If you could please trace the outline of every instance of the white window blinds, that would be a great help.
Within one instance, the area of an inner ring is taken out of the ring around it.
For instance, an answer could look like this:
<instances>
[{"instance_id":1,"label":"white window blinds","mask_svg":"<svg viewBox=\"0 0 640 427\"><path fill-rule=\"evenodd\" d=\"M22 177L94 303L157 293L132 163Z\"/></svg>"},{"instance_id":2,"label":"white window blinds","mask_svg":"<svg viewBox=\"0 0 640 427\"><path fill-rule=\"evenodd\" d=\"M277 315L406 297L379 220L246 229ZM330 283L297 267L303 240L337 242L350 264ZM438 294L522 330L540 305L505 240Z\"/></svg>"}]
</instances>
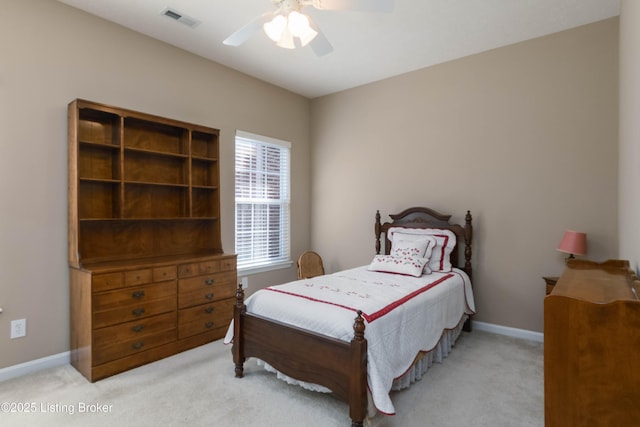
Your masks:
<instances>
[{"instance_id":1,"label":"white window blinds","mask_svg":"<svg viewBox=\"0 0 640 427\"><path fill-rule=\"evenodd\" d=\"M290 143L244 132L237 131L235 143L235 246L237 254L238 269L246 269L264 267L290 261Z\"/></svg>"}]
</instances>

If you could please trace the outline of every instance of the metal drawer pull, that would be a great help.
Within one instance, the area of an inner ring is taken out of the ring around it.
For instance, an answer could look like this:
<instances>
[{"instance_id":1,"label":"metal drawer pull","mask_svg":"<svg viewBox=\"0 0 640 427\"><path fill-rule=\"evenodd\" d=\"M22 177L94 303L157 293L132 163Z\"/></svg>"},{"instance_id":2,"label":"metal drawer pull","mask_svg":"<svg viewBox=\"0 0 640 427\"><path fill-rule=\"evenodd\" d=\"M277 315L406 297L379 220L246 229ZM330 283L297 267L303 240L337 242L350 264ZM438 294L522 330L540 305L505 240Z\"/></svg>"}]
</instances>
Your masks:
<instances>
[{"instance_id":1,"label":"metal drawer pull","mask_svg":"<svg viewBox=\"0 0 640 427\"><path fill-rule=\"evenodd\" d=\"M144 342L140 341L141 342L136 342L132 344L132 348L136 350L137 350L141 349L144 345Z\"/></svg>"},{"instance_id":2,"label":"metal drawer pull","mask_svg":"<svg viewBox=\"0 0 640 427\"><path fill-rule=\"evenodd\" d=\"M205 280L205 284L208 285L212 285L214 283L214 279L210 278L208 278Z\"/></svg>"},{"instance_id":3,"label":"metal drawer pull","mask_svg":"<svg viewBox=\"0 0 640 427\"><path fill-rule=\"evenodd\" d=\"M137 326L133 326L132 329L135 332L140 332L144 329L144 325L135 325Z\"/></svg>"},{"instance_id":4,"label":"metal drawer pull","mask_svg":"<svg viewBox=\"0 0 640 427\"><path fill-rule=\"evenodd\" d=\"M132 297L136 299L140 299L144 297L145 296L145 292L143 291L136 291L132 293Z\"/></svg>"},{"instance_id":5,"label":"metal drawer pull","mask_svg":"<svg viewBox=\"0 0 640 427\"><path fill-rule=\"evenodd\" d=\"M205 327L207 328L211 328L214 324L214 322L210 322L212 321L205 323Z\"/></svg>"},{"instance_id":6,"label":"metal drawer pull","mask_svg":"<svg viewBox=\"0 0 640 427\"><path fill-rule=\"evenodd\" d=\"M214 294L212 293L207 293L205 296L206 299L212 299L214 296Z\"/></svg>"},{"instance_id":7,"label":"metal drawer pull","mask_svg":"<svg viewBox=\"0 0 640 427\"><path fill-rule=\"evenodd\" d=\"M205 309L204 312L208 314L213 312L214 310L214 308L210 306L206 308Z\"/></svg>"},{"instance_id":8,"label":"metal drawer pull","mask_svg":"<svg viewBox=\"0 0 640 427\"><path fill-rule=\"evenodd\" d=\"M143 314L144 314L145 310L144 308L137 308L132 311L132 314L135 316L139 316Z\"/></svg>"}]
</instances>

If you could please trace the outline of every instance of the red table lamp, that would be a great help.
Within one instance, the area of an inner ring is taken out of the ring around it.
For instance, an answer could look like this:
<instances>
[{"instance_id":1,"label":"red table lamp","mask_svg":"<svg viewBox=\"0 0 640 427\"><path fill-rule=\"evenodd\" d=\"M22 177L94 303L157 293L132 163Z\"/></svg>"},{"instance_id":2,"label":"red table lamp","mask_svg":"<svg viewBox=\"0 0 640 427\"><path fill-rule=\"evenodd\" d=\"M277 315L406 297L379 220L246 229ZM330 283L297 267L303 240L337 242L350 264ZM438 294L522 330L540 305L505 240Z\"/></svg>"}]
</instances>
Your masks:
<instances>
[{"instance_id":1,"label":"red table lamp","mask_svg":"<svg viewBox=\"0 0 640 427\"><path fill-rule=\"evenodd\" d=\"M560 243L557 250L569 254L567 261L576 257L573 255L585 255L587 251L586 233L573 231L574 230L567 230L564 234Z\"/></svg>"}]
</instances>

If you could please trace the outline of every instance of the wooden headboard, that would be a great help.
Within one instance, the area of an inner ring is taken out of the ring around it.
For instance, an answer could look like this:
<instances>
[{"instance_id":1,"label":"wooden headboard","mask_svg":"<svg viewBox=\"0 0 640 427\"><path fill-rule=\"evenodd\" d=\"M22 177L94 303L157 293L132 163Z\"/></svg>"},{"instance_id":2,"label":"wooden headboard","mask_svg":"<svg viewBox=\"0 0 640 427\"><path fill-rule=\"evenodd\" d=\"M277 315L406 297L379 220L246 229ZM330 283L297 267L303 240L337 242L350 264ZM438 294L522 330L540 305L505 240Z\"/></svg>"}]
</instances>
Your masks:
<instances>
[{"instance_id":1,"label":"wooden headboard","mask_svg":"<svg viewBox=\"0 0 640 427\"><path fill-rule=\"evenodd\" d=\"M451 215L447 215L439 213L429 208L423 207L413 207L396 214L389 215L393 221L381 224L381 219L379 211L376 212L375 222L376 248L376 254L380 254L381 248L381 236L384 235L385 251L386 255L390 253L391 243L388 238L388 229L392 227L419 228L438 228L452 230L456 235L456 246L451 254L451 261L452 265L461 269L472 279L472 267L471 263L473 230L472 223L472 216L468 210L465 217L465 225L453 224L449 222Z\"/></svg>"}]
</instances>

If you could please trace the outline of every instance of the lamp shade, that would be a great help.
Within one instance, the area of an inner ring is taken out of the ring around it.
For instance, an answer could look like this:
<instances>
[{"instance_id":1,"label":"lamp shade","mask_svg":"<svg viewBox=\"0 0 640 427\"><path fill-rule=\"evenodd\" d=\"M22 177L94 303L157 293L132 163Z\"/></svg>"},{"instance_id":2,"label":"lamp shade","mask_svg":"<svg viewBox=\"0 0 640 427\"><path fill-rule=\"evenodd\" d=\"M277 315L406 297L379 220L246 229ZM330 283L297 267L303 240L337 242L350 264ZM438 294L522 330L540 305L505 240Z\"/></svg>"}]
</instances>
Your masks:
<instances>
[{"instance_id":1,"label":"lamp shade","mask_svg":"<svg viewBox=\"0 0 640 427\"><path fill-rule=\"evenodd\" d=\"M573 255L585 255L587 251L586 233L569 230L564 233L564 234L560 243L557 249L558 251L566 253Z\"/></svg>"}]
</instances>

